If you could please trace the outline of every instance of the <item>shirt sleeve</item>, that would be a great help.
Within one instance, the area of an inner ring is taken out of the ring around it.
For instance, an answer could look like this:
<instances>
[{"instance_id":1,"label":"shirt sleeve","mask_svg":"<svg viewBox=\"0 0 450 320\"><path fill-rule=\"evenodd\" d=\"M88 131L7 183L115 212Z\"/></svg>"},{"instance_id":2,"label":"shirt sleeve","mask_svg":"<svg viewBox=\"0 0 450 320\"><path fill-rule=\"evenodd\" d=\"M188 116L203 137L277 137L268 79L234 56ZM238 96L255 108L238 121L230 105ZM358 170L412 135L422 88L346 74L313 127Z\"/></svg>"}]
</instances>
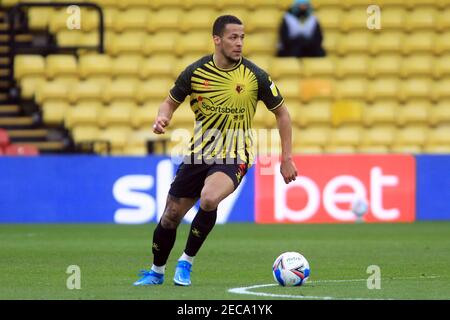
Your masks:
<instances>
[{"instance_id":1,"label":"shirt sleeve","mask_svg":"<svg viewBox=\"0 0 450 320\"><path fill-rule=\"evenodd\" d=\"M275 84L267 73L262 70L259 77L258 90L258 100L262 100L268 109L272 111L281 106L284 100L279 90Z\"/></svg>"},{"instance_id":2,"label":"shirt sleeve","mask_svg":"<svg viewBox=\"0 0 450 320\"><path fill-rule=\"evenodd\" d=\"M185 100L186 96L190 95L192 90L191 86L191 82L192 70L191 66L188 66L177 78L173 87L169 92L169 95L171 99L180 104Z\"/></svg>"}]
</instances>

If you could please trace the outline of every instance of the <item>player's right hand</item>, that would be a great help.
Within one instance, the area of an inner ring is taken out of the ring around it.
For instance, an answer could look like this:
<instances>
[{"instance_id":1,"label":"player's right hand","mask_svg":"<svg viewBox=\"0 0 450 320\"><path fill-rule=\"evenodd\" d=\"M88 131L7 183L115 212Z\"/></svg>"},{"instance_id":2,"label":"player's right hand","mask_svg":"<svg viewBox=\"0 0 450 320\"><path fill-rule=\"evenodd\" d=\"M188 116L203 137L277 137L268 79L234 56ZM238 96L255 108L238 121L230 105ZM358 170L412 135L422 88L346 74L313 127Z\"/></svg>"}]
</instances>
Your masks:
<instances>
[{"instance_id":1,"label":"player's right hand","mask_svg":"<svg viewBox=\"0 0 450 320\"><path fill-rule=\"evenodd\" d=\"M165 133L165 127L167 127L169 123L169 119L167 117L163 116L158 116L155 121L154 125L153 126L153 132L156 134L161 134Z\"/></svg>"}]
</instances>

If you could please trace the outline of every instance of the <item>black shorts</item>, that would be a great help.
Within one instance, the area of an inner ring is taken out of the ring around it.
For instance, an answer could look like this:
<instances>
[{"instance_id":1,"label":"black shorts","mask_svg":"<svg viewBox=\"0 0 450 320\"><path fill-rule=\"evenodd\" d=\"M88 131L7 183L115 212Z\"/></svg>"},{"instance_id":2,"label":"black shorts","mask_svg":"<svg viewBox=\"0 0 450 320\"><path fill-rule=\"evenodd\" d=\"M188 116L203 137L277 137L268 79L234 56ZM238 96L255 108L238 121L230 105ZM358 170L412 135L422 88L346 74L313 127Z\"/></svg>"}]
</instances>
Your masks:
<instances>
[{"instance_id":1,"label":"black shorts","mask_svg":"<svg viewBox=\"0 0 450 320\"><path fill-rule=\"evenodd\" d=\"M199 164L188 164L182 163L178 168L174 179L169 190L169 194L178 198L199 198L204 184L205 179L210 175L216 172L223 172L231 178L234 184L235 189L238 187L244 176L247 172L248 168L248 164L207 164L203 163Z\"/></svg>"}]
</instances>

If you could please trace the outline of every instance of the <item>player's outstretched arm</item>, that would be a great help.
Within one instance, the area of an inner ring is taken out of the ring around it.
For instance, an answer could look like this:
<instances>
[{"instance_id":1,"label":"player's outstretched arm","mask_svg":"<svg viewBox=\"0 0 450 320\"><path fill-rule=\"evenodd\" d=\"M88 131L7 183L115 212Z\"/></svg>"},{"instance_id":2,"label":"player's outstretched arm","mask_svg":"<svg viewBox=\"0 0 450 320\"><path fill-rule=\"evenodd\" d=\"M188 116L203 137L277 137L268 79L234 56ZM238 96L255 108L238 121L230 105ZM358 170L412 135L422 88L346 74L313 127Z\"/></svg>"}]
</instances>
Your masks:
<instances>
[{"instance_id":1,"label":"player's outstretched arm","mask_svg":"<svg viewBox=\"0 0 450 320\"><path fill-rule=\"evenodd\" d=\"M281 165L280 170L286 184L290 183L290 182L295 180L297 175L297 170L294 162L292 158L292 132L291 121L289 113L284 103L282 105L273 111L276 117L278 130L279 130L281 141L282 154L281 155Z\"/></svg>"},{"instance_id":2,"label":"player's outstretched arm","mask_svg":"<svg viewBox=\"0 0 450 320\"><path fill-rule=\"evenodd\" d=\"M165 133L165 129L169 124L173 114L180 104L176 102L168 96L161 104L159 108L158 114L155 120L155 122L153 126L153 132L157 134L161 134Z\"/></svg>"}]
</instances>

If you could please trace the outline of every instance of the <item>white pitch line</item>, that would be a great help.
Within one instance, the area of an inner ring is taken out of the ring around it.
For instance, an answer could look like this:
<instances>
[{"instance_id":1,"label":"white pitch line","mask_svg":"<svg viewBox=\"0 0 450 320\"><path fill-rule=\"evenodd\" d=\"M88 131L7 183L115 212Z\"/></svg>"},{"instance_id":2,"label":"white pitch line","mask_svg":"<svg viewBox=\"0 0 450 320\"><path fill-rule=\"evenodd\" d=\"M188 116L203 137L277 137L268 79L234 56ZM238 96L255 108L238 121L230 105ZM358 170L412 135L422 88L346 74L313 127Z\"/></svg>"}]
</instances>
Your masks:
<instances>
[{"instance_id":1,"label":"white pitch line","mask_svg":"<svg viewBox=\"0 0 450 320\"><path fill-rule=\"evenodd\" d=\"M393 300L390 298L381 299L367 298L352 298L324 296L293 295L283 294L276 294L261 292L253 292L249 290L258 288L278 286L278 284L263 284L261 285L256 285L245 287L232 288L228 290L228 292L237 294L252 295L268 297L286 298L293 299L309 299L332 300ZM326 283L349 282L356 282L367 281L367 279L342 279L340 280L324 280L308 281L308 283ZM400 280L423 279L437 278L440 276L427 276L423 277L413 277L391 278L386 280Z\"/></svg>"}]
</instances>

